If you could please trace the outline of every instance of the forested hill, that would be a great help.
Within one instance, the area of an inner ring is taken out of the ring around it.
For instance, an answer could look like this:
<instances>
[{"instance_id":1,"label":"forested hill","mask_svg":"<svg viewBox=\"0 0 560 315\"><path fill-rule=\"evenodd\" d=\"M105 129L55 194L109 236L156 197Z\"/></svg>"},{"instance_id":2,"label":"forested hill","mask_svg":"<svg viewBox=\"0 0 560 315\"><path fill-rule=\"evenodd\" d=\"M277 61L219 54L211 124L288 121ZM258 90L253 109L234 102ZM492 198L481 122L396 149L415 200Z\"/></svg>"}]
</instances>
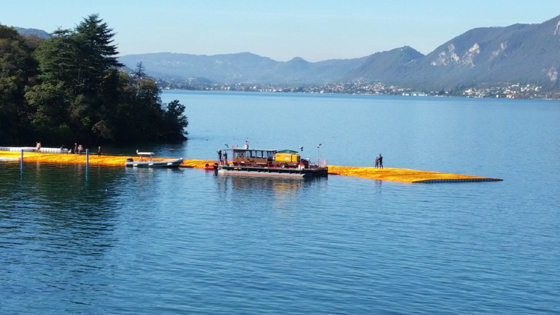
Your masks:
<instances>
[{"instance_id":1,"label":"forested hill","mask_svg":"<svg viewBox=\"0 0 560 315\"><path fill-rule=\"evenodd\" d=\"M558 71L560 64L560 16L540 24L517 24L506 27L478 28L466 32L444 43L426 56L411 47L403 47L355 59L308 62L298 57L286 62L278 62L266 57L244 53L208 56L172 53L158 53L120 56L119 61L131 68L139 62L143 62L150 75L158 78L183 80L194 79L220 84L255 83L284 85L336 83L342 83L358 80L369 82L380 82L393 85L422 89L453 89L459 87L476 87L511 83L534 84L548 89L559 90Z\"/></svg>"},{"instance_id":2,"label":"forested hill","mask_svg":"<svg viewBox=\"0 0 560 315\"><path fill-rule=\"evenodd\" d=\"M73 29L55 31L50 38L42 39L35 34L23 37L13 28L0 25L0 112L0 141L5 145L24 143L34 145L36 141L46 146L59 146L76 142L92 145L108 143L131 143L141 141L169 141L184 140L188 121L184 113L185 106L176 101L166 104L161 103L160 90L155 82L145 76L142 65L137 66L133 75L118 71L122 66L117 59L118 51L113 43L114 32L96 15L90 15Z\"/></svg>"}]
</instances>

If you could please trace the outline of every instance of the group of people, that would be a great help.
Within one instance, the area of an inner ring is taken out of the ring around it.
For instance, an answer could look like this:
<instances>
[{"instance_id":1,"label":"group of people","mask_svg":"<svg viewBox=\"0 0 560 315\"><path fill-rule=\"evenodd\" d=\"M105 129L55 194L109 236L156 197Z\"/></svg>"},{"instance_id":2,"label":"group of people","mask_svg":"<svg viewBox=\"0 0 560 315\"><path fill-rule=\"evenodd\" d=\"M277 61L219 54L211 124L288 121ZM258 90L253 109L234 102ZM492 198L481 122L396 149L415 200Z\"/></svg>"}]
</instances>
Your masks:
<instances>
[{"instance_id":1,"label":"group of people","mask_svg":"<svg viewBox=\"0 0 560 315\"><path fill-rule=\"evenodd\" d=\"M82 144L75 143L74 145L74 149L73 150L69 150L68 153L80 154L82 153L84 149L82 145ZM98 150L97 155L100 156L102 152L102 147L100 146L98 146ZM60 147L63 148L64 146Z\"/></svg>"},{"instance_id":2,"label":"group of people","mask_svg":"<svg viewBox=\"0 0 560 315\"><path fill-rule=\"evenodd\" d=\"M228 160L227 151L222 152L220 149L217 151L219 158L220 164L225 164L226 166L228 162L226 161Z\"/></svg>"},{"instance_id":3,"label":"group of people","mask_svg":"<svg viewBox=\"0 0 560 315\"><path fill-rule=\"evenodd\" d=\"M73 151L69 151L69 153L81 154L81 153L83 150L83 146L80 144L75 143L74 148L74 150Z\"/></svg>"},{"instance_id":4,"label":"group of people","mask_svg":"<svg viewBox=\"0 0 560 315\"><path fill-rule=\"evenodd\" d=\"M375 168L383 168L383 158L381 154L378 154L380 155L375 158Z\"/></svg>"}]
</instances>

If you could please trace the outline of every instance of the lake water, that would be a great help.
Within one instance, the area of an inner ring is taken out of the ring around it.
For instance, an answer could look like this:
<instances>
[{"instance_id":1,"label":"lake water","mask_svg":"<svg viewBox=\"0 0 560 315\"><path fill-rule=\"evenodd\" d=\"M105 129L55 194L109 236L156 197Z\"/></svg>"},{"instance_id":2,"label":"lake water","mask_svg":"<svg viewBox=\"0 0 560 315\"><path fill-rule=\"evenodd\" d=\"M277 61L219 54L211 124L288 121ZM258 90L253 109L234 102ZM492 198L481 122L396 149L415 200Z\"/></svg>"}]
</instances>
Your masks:
<instances>
[{"instance_id":1,"label":"lake water","mask_svg":"<svg viewBox=\"0 0 560 315\"><path fill-rule=\"evenodd\" d=\"M248 141L253 148L296 149L303 145L303 157L326 158L331 165L372 166L374 157L382 152L385 166L503 178L503 182L428 184L407 184L338 176L313 180L292 180L216 177L199 169L161 170L74 166L26 163L21 171L18 162L0 162L0 314L560 314L560 105L559 101L365 96L165 91L162 97L165 103L179 98L189 119L189 140L183 144L137 145L104 148L106 154L132 154L136 149L155 151L161 156L194 159L217 159L216 150Z\"/></svg>"}]
</instances>

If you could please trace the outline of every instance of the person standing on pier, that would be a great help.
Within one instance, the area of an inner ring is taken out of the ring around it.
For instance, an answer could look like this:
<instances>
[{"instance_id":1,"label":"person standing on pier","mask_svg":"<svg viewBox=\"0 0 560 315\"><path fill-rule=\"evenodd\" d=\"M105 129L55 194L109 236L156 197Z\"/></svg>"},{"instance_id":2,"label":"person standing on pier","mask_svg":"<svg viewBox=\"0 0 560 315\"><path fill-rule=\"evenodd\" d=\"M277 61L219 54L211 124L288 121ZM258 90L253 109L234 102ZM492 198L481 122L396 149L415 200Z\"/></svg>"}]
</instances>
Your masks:
<instances>
[{"instance_id":1,"label":"person standing on pier","mask_svg":"<svg viewBox=\"0 0 560 315\"><path fill-rule=\"evenodd\" d=\"M381 168L383 168L383 158L381 154L381 152L378 158L379 166Z\"/></svg>"},{"instance_id":2,"label":"person standing on pier","mask_svg":"<svg viewBox=\"0 0 560 315\"><path fill-rule=\"evenodd\" d=\"M74 151L73 150L74 154L77 154L78 152L78 144L76 143L75 142Z\"/></svg>"},{"instance_id":3,"label":"person standing on pier","mask_svg":"<svg viewBox=\"0 0 560 315\"><path fill-rule=\"evenodd\" d=\"M220 164L222 164L222 153L221 149L218 149L217 154L218 152L219 160Z\"/></svg>"},{"instance_id":4,"label":"person standing on pier","mask_svg":"<svg viewBox=\"0 0 560 315\"><path fill-rule=\"evenodd\" d=\"M102 150L101 146L98 146L98 151L97 155L100 156L102 151Z\"/></svg>"},{"instance_id":5,"label":"person standing on pier","mask_svg":"<svg viewBox=\"0 0 560 315\"><path fill-rule=\"evenodd\" d=\"M78 154L82 154L81 153L83 149L83 147L80 143L78 146Z\"/></svg>"},{"instance_id":6,"label":"person standing on pier","mask_svg":"<svg viewBox=\"0 0 560 315\"><path fill-rule=\"evenodd\" d=\"M379 158L377 155L375 158L375 168L378 168L379 164Z\"/></svg>"}]
</instances>

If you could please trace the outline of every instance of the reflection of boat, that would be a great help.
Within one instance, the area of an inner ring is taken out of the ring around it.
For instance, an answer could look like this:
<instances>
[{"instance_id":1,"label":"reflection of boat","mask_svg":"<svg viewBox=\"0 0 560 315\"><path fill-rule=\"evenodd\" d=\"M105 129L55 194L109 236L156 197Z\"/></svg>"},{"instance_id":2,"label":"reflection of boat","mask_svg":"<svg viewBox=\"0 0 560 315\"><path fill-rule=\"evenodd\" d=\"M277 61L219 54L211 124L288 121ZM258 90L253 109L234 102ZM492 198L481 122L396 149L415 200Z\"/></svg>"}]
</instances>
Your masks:
<instances>
[{"instance_id":1,"label":"reflection of boat","mask_svg":"<svg viewBox=\"0 0 560 315\"><path fill-rule=\"evenodd\" d=\"M154 161L153 158L155 154L152 152L138 152L138 149L136 152L139 157L136 161L132 158L128 158L124 166L131 167L136 167L159 168L173 168L178 167L183 163L183 159L166 160L160 161Z\"/></svg>"},{"instance_id":2,"label":"reflection of boat","mask_svg":"<svg viewBox=\"0 0 560 315\"><path fill-rule=\"evenodd\" d=\"M226 180L230 180L231 186L234 189L239 189L249 191L261 192L266 191L273 191L279 193L291 193L303 187L303 185L311 181L294 180L290 178L259 177L237 176L230 176L226 177L222 177ZM314 179L319 180L322 178L315 178Z\"/></svg>"},{"instance_id":3,"label":"reflection of boat","mask_svg":"<svg viewBox=\"0 0 560 315\"><path fill-rule=\"evenodd\" d=\"M259 149L237 148L233 147L227 151L231 151L232 160L230 161L223 159L215 169L216 175L230 175L253 176L276 177L311 178L312 177L328 177L328 167L325 159L321 162L319 158L316 164L311 163L310 159L301 159L297 151L287 150L279 151L275 150Z\"/></svg>"}]
</instances>

